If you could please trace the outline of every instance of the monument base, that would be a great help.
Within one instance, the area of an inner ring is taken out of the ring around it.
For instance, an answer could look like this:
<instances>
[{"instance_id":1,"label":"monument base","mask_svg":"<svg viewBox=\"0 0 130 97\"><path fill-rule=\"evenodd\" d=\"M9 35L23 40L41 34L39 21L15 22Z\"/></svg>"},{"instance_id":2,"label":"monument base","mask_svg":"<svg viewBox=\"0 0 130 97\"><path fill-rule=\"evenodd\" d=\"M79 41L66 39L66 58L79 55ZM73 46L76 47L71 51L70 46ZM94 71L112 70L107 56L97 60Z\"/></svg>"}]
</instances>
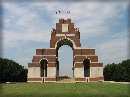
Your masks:
<instances>
[{"instance_id":1,"label":"monument base","mask_svg":"<svg viewBox=\"0 0 130 97\"><path fill-rule=\"evenodd\" d=\"M54 77L49 77L51 78L45 77L40 77L38 78L27 78L27 82L34 82L47 83L51 83L49 82L53 83L56 83L57 81L58 80ZM104 77L85 77L79 78L81 77L75 77L74 79L76 83L79 82L103 82L104 81Z\"/></svg>"}]
</instances>

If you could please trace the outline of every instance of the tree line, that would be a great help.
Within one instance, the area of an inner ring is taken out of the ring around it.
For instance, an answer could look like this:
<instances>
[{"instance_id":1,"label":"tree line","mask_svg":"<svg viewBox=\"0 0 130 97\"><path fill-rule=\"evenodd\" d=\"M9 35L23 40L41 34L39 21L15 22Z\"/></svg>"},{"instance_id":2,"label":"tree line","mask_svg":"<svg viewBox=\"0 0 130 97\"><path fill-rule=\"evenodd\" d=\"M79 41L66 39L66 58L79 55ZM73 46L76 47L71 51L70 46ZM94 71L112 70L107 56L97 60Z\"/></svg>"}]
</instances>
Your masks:
<instances>
[{"instance_id":1,"label":"tree line","mask_svg":"<svg viewBox=\"0 0 130 97\"><path fill-rule=\"evenodd\" d=\"M0 82L26 82L27 80L27 70L24 66L20 65L14 61L9 59L0 58Z\"/></svg>"},{"instance_id":2,"label":"tree line","mask_svg":"<svg viewBox=\"0 0 130 97\"><path fill-rule=\"evenodd\" d=\"M130 82L130 59L126 59L128 60L123 60L122 62L117 64L113 63L111 64L107 64L104 68L104 73L103 71L104 75L104 80L109 81L125 82Z\"/></svg>"}]
</instances>

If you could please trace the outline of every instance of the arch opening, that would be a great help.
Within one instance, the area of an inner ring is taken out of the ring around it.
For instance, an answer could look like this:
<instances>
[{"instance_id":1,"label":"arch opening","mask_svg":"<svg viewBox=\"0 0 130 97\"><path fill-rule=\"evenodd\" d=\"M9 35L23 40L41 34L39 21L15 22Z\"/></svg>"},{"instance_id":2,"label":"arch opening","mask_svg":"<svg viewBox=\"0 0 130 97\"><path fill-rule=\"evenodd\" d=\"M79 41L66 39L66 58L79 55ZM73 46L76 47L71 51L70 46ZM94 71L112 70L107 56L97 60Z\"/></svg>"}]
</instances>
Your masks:
<instances>
[{"instance_id":1,"label":"arch opening","mask_svg":"<svg viewBox=\"0 0 130 97\"><path fill-rule=\"evenodd\" d=\"M84 77L90 77L90 61L87 57L86 60L85 58L83 62L84 68Z\"/></svg>"},{"instance_id":2,"label":"arch opening","mask_svg":"<svg viewBox=\"0 0 130 97\"><path fill-rule=\"evenodd\" d=\"M73 43L69 40L67 39L64 39L60 40L57 44L56 50L57 62L57 77L61 76L65 75L63 76L73 77L74 73L73 75L73 69L72 69L74 65L74 62L73 61L69 61L69 60L73 60L75 58L73 57L74 53L73 48L74 50L73 46ZM60 52L59 52L61 48L61 51L63 48L64 53ZM61 55L59 55L59 53L63 54ZM60 59L60 63L59 61ZM62 62L63 61L65 62Z\"/></svg>"},{"instance_id":3,"label":"arch opening","mask_svg":"<svg viewBox=\"0 0 130 97\"><path fill-rule=\"evenodd\" d=\"M73 64L72 66L73 62L72 59L73 61L73 52L71 48L72 47L66 46L68 45L63 45L63 46L59 48L58 53L58 60L60 65L59 66L59 76L62 76L73 77L73 69L72 71Z\"/></svg>"},{"instance_id":4,"label":"arch opening","mask_svg":"<svg viewBox=\"0 0 130 97\"><path fill-rule=\"evenodd\" d=\"M40 62L41 67L40 65L41 74L41 77L47 77L47 67L48 61L46 59L42 59Z\"/></svg>"},{"instance_id":5,"label":"arch opening","mask_svg":"<svg viewBox=\"0 0 130 97\"><path fill-rule=\"evenodd\" d=\"M59 40L56 44L56 49L58 49L62 46L64 45L68 45L69 46L73 49L74 44L75 45L72 41L73 40L67 39L63 39Z\"/></svg>"}]
</instances>

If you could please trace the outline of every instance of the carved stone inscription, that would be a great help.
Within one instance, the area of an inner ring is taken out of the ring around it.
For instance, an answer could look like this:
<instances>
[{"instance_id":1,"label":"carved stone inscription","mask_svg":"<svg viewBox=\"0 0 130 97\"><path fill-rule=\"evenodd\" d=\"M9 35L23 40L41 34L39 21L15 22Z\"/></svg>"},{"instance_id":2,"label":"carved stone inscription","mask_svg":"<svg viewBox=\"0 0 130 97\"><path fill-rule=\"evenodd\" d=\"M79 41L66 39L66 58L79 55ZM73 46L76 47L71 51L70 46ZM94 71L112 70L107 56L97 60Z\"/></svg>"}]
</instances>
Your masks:
<instances>
[{"instance_id":1,"label":"carved stone inscription","mask_svg":"<svg viewBox=\"0 0 130 97\"><path fill-rule=\"evenodd\" d=\"M103 76L103 67L91 67L91 77L96 77Z\"/></svg>"}]
</instances>

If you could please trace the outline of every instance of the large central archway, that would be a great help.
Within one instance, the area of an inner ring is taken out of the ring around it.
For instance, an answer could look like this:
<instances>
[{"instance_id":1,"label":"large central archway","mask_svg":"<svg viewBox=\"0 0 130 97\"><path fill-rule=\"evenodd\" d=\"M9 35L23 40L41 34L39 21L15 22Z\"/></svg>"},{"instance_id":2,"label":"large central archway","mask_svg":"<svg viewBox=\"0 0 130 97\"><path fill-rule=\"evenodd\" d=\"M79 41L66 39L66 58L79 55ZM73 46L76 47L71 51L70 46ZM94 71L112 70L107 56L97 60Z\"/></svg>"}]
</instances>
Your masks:
<instances>
[{"instance_id":1,"label":"large central archway","mask_svg":"<svg viewBox=\"0 0 130 97\"><path fill-rule=\"evenodd\" d=\"M67 45L64 45L60 47L58 51L58 58L57 58L59 62L59 76L62 77L67 77L72 78L73 76L73 72L74 74L73 69L73 51L71 47Z\"/></svg>"},{"instance_id":2,"label":"large central archway","mask_svg":"<svg viewBox=\"0 0 130 97\"><path fill-rule=\"evenodd\" d=\"M75 45L71 39L61 39L57 42L56 47L56 55L58 64L57 62L58 66L57 67L57 77L61 76L60 75L59 71L60 72L61 72L60 68L61 64L58 63L60 63L59 60L59 56L58 58L59 54L58 52L60 48L67 45L68 46L72 49L73 58L72 59L72 66L68 66L71 67L72 73L73 73L72 76L68 76L70 77L74 77L74 67L73 69L74 65L74 50L73 45ZM65 75L63 76L67 76L69 75ZM66 53L67 53L67 52L66 51Z\"/></svg>"}]
</instances>

